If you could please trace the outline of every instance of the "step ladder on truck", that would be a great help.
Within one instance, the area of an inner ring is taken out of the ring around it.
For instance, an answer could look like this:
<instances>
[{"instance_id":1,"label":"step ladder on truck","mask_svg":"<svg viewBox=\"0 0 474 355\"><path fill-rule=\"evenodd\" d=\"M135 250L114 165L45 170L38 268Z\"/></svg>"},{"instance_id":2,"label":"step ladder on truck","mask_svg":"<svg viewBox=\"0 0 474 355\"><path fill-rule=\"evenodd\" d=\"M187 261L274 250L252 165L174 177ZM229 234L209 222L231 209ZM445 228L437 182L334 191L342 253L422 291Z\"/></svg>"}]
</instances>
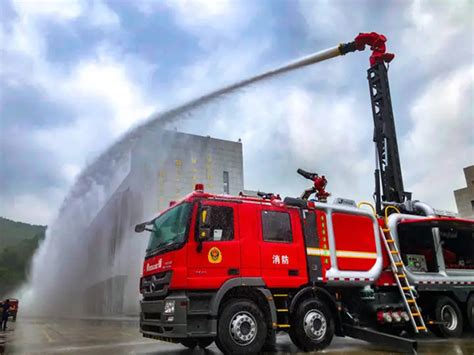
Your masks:
<instances>
[{"instance_id":1,"label":"step ladder on truck","mask_svg":"<svg viewBox=\"0 0 474 355\"><path fill-rule=\"evenodd\" d=\"M400 292L401 297L404 303L415 333L427 333L428 331L422 316L420 308L417 303L412 287L407 276L404 263L395 239L393 237L387 225L388 214L390 209L394 209L397 213L401 213L395 206L387 206L385 209L385 226L382 230L383 241L388 256L390 260L391 266L395 280Z\"/></svg>"}]
</instances>

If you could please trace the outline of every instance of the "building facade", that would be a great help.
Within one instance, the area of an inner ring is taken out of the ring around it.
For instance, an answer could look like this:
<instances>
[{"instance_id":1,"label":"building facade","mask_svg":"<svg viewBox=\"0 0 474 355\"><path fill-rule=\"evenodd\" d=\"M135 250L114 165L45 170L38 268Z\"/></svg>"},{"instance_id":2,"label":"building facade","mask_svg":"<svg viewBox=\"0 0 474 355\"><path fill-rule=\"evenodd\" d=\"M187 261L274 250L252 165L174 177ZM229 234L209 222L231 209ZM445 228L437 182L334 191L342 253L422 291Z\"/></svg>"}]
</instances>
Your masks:
<instances>
[{"instance_id":1,"label":"building facade","mask_svg":"<svg viewBox=\"0 0 474 355\"><path fill-rule=\"evenodd\" d=\"M466 182L466 187L454 191L455 198L458 211L460 217L469 218L474 219L474 165L463 168Z\"/></svg>"},{"instance_id":2,"label":"building facade","mask_svg":"<svg viewBox=\"0 0 474 355\"><path fill-rule=\"evenodd\" d=\"M119 164L113 162L115 175L103 180L103 190L108 191L98 211L94 213L86 229L87 239L87 260L85 261L84 310L85 314L133 314L138 312L139 301L138 286L148 237L146 233L138 234L134 233L134 226L157 215L161 211L169 206L170 201L178 200L192 191L196 183L204 183L206 191L218 194L237 194L243 190L243 168L242 143L223 140L171 131L160 131L144 135L121 159Z\"/></svg>"}]
</instances>

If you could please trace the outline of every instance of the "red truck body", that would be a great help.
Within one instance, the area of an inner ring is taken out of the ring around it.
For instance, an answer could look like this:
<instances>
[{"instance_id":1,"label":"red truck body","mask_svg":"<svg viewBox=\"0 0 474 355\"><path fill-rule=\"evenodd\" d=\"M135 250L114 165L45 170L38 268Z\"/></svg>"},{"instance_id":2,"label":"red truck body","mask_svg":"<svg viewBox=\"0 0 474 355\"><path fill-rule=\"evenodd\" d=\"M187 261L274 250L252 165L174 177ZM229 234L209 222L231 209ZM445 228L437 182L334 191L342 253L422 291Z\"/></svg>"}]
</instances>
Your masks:
<instances>
[{"instance_id":1,"label":"red truck body","mask_svg":"<svg viewBox=\"0 0 474 355\"><path fill-rule=\"evenodd\" d=\"M299 199L267 199L241 196L237 197L209 194L198 189L162 213L156 221L165 220L161 226L165 230L166 217L181 208L190 210L182 219L185 229L182 239L177 244L167 243L164 249L149 249L144 263L140 289L143 295L141 321L141 330L144 336L175 341L193 345L206 343L219 337L219 324L225 305L235 299L248 298L262 308L268 328L273 331L288 330L293 339L298 337L290 332L296 326L297 312L303 301L323 300L331 310L336 334L344 336L345 317L358 317L358 323L379 330L390 328L401 330L411 326L407 318L387 252L383 245L383 230L388 228L385 218L375 217L372 212L347 203L334 204L313 202ZM413 282L420 293L419 301L427 311L426 321L436 322L436 315L431 312L432 300L448 294L466 318L471 314L474 295L474 261L469 261L467 273L447 277L426 273L415 273ZM453 218L405 217L399 225L418 225L425 221L430 229L447 222L452 229L458 224L472 233L474 221ZM173 299L173 312L168 316L165 311L165 303ZM232 348L218 343L223 352L233 352ZM401 232L397 237L402 245L406 236ZM388 325L387 314L398 320ZM211 218L210 222L202 223L201 218ZM298 346L305 349L304 344L295 340ZM474 241L465 247L474 249ZM419 274L429 279L418 280Z\"/></svg>"}]
</instances>

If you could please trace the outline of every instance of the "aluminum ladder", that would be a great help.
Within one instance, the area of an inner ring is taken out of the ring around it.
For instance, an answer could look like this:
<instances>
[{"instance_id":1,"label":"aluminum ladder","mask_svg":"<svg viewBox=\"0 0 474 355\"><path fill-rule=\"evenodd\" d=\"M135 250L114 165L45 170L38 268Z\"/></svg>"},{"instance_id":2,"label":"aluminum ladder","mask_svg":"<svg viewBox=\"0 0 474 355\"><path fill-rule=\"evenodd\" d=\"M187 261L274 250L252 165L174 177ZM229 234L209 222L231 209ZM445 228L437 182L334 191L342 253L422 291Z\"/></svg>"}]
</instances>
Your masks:
<instances>
[{"instance_id":1,"label":"aluminum ladder","mask_svg":"<svg viewBox=\"0 0 474 355\"><path fill-rule=\"evenodd\" d=\"M391 262L391 267L406 309L414 329L415 333L421 333L419 332L427 333L427 328L422 317L422 315L417 303L407 276L404 264L395 241L392 236L389 228L383 228L383 240L389 257Z\"/></svg>"}]
</instances>

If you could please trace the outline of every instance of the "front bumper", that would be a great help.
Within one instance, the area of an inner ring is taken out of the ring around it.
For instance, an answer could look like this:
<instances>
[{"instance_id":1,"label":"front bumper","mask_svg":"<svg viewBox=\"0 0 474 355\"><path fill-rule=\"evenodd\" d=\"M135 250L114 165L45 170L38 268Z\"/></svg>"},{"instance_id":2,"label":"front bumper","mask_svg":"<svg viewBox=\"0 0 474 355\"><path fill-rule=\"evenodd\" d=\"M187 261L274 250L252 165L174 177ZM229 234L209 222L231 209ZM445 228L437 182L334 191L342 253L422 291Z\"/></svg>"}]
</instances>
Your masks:
<instances>
[{"instance_id":1,"label":"front bumper","mask_svg":"<svg viewBox=\"0 0 474 355\"><path fill-rule=\"evenodd\" d=\"M183 338L212 337L216 336L217 320L209 315L209 303L205 301L208 298L194 294L190 297L185 291L170 292L166 298L158 300L141 300L140 330L144 337L176 342ZM163 313L166 300L175 300L175 306L174 313L168 314Z\"/></svg>"}]
</instances>

